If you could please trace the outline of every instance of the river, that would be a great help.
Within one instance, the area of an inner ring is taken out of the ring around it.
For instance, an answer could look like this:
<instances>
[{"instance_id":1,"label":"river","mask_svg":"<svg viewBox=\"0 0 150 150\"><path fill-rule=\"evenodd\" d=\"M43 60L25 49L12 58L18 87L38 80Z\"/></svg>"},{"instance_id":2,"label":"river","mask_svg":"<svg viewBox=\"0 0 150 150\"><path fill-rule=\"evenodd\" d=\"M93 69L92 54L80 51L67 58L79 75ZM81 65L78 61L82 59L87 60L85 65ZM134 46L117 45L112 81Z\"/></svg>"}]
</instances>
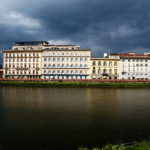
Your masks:
<instances>
[{"instance_id":1,"label":"river","mask_svg":"<svg viewBox=\"0 0 150 150\"><path fill-rule=\"evenodd\" d=\"M0 147L5 150L6 149L25 150L29 149L36 150L77 150L80 146L92 148L96 146L100 147L108 143L126 143L146 139L150 139L150 89L141 88L54 88L20 87L13 87L0 87Z\"/></svg>"}]
</instances>

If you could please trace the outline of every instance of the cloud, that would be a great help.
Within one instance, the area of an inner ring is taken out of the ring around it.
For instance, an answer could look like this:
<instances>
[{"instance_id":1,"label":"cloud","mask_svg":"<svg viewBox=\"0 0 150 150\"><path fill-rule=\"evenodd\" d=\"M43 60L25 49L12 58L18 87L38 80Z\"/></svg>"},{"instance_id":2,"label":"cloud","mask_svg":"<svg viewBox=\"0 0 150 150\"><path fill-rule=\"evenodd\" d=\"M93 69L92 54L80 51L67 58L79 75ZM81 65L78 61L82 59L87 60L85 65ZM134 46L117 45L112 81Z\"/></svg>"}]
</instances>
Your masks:
<instances>
[{"instance_id":1,"label":"cloud","mask_svg":"<svg viewBox=\"0 0 150 150\"><path fill-rule=\"evenodd\" d=\"M150 49L150 11L149 7L150 5L150 1L146 0L110 0L112 1L104 0L95 0L91 1L85 0L42 0L28 0L24 1L16 0L1 0L0 11L0 34L1 32L0 41L0 49L6 48L11 46L11 44L17 40L46 40L56 43L71 43L83 46L81 47L92 48L93 50L93 55L96 57L102 55L103 52L111 52L109 51L118 52L133 50L136 52L143 52L146 48L146 50Z\"/></svg>"},{"instance_id":2,"label":"cloud","mask_svg":"<svg viewBox=\"0 0 150 150\"><path fill-rule=\"evenodd\" d=\"M138 29L130 27L131 26L125 25L121 25L117 28L119 29L117 29L113 32L110 32L110 37L115 39L119 38L123 38L134 37L136 35L140 34L140 31Z\"/></svg>"},{"instance_id":3,"label":"cloud","mask_svg":"<svg viewBox=\"0 0 150 150\"><path fill-rule=\"evenodd\" d=\"M47 41L50 43L48 44L60 45L58 44L62 45L73 44L71 41L67 40L63 40L59 39L61 40L51 40Z\"/></svg>"},{"instance_id":4,"label":"cloud","mask_svg":"<svg viewBox=\"0 0 150 150\"><path fill-rule=\"evenodd\" d=\"M20 13L14 11L10 11L12 12L8 12L6 15L6 13L2 14L2 12L0 15L1 19L0 21L0 25L7 26L9 27L10 25L13 26L18 27L31 28L35 28L40 27L40 23L35 19L33 19Z\"/></svg>"}]
</instances>

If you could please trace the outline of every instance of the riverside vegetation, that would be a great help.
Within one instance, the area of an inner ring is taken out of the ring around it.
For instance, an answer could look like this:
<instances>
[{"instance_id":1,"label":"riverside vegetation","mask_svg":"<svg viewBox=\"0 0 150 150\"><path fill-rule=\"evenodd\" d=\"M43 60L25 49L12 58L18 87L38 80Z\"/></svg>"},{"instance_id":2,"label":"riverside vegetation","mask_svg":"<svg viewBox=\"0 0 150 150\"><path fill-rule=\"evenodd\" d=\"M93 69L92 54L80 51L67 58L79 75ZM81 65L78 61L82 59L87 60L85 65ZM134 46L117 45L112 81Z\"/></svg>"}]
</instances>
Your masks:
<instances>
[{"instance_id":1,"label":"riverside vegetation","mask_svg":"<svg viewBox=\"0 0 150 150\"><path fill-rule=\"evenodd\" d=\"M113 145L109 144L105 146L102 148L94 148L90 149L86 148L82 148L82 147L77 150L150 150L150 141L141 141L143 142L136 143L136 142L130 145L121 144L119 145Z\"/></svg>"},{"instance_id":2,"label":"riverside vegetation","mask_svg":"<svg viewBox=\"0 0 150 150\"><path fill-rule=\"evenodd\" d=\"M46 87L150 87L150 83L91 83L75 82L18 82L14 81L16 82L10 81L0 81L0 85L11 86L29 86L33 87L31 86Z\"/></svg>"}]
</instances>

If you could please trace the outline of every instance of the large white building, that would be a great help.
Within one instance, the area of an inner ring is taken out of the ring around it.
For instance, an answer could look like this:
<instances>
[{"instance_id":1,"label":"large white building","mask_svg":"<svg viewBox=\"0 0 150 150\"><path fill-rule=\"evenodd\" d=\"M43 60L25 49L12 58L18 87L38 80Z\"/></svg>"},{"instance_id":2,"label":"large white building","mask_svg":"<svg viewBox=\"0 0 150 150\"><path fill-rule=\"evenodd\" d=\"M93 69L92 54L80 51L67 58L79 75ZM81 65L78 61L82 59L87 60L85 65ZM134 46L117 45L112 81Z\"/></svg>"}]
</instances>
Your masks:
<instances>
[{"instance_id":1,"label":"large white building","mask_svg":"<svg viewBox=\"0 0 150 150\"><path fill-rule=\"evenodd\" d=\"M16 45L12 47L12 50L4 50L3 53L3 58L4 78L15 78L28 79L33 78L40 79L38 78L47 79L89 79L90 77L90 66L91 50L89 49L81 49L80 46L70 45L48 45L48 42L44 41L23 41L19 42L16 42Z\"/></svg>"},{"instance_id":2,"label":"large white building","mask_svg":"<svg viewBox=\"0 0 150 150\"><path fill-rule=\"evenodd\" d=\"M115 58L120 59L120 73L119 78L122 79L130 79L128 80L132 79L134 80L135 79L143 79L145 80L150 79L150 55L149 53L145 53L141 55L142 54L136 54L132 52L128 53L114 53L108 54L107 58L108 57L111 58Z\"/></svg>"},{"instance_id":3,"label":"large white building","mask_svg":"<svg viewBox=\"0 0 150 150\"><path fill-rule=\"evenodd\" d=\"M89 49L80 49L80 47L79 46L69 45L58 45L54 47L53 45L47 45L43 51L42 56L42 78L45 79L89 79L90 77L90 68L89 64L91 56L91 50Z\"/></svg>"}]
</instances>

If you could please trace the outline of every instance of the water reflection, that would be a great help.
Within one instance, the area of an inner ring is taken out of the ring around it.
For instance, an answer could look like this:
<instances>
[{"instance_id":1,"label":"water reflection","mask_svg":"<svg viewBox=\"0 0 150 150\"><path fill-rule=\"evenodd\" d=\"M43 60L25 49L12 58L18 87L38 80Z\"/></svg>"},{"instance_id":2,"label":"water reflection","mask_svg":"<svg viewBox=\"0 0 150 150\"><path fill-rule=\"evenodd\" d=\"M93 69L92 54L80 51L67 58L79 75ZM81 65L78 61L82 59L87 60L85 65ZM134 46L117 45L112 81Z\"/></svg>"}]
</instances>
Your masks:
<instances>
[{"instance_id":1,"label":"water reflection","mask_svg":"<svg viewBox=\"0 0 150 150\"><path fill-rule=\"evenodd\" d=\"M131 141L143 138L149 138L150 129L149 125L150 121L149 117L150 113L149 105L150 107L150 96L149 89L118 89L108 88L101 89L97 88L93 89L89 88L36 88L14 87L0 87L0 145L5 148L27 149L31 148L34 149L46 148L58 150L61 149L69 149L73 150L82 145L87 146L100 146L107 143L112 143L120 141Z\"/></svg>"}]
</instances>

